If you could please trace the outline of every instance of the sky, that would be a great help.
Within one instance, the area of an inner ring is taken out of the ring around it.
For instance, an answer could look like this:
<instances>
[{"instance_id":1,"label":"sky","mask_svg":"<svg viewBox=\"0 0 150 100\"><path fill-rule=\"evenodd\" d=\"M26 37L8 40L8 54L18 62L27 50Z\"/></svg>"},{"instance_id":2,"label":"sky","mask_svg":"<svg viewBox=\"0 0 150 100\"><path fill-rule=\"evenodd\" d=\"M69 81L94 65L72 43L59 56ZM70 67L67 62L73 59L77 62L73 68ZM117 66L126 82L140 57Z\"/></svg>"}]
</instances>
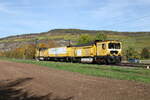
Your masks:
<instances>
[{"instance_id":1,"label":"sky","mask_svg":"<svg viewBox=\"0 0 150 100\"><path fill-rule=\"evenodd\" d=\"M123 31L129 31L133 32L138 31L150 31L150 0L0 0L0 37L4 37L12 35L16 35L30 33L35 33L44 32L48 31L52 29L63 29L72 28L79 29L98 30L102 30Z\"/></svg>"}]
</instances>

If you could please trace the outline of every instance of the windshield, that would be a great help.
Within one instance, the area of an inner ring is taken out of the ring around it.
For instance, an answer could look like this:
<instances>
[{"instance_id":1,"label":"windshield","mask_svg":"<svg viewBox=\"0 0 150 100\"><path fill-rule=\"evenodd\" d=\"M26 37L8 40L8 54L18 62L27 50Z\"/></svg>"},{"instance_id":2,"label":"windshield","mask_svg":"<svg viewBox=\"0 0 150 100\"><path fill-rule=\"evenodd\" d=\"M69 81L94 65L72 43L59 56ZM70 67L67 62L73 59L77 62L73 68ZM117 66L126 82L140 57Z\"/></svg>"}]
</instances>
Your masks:
<instances>
[{"instance_id":1,"label":"windshield","mask_svg":"<svg viewBox=\"0 0 150 100\"><path fill-rule=\"evenodd\" d=\"M120 49L120 43L109 43L108 47L110 48L108 49Z\"/></svg>"}]
</instances>

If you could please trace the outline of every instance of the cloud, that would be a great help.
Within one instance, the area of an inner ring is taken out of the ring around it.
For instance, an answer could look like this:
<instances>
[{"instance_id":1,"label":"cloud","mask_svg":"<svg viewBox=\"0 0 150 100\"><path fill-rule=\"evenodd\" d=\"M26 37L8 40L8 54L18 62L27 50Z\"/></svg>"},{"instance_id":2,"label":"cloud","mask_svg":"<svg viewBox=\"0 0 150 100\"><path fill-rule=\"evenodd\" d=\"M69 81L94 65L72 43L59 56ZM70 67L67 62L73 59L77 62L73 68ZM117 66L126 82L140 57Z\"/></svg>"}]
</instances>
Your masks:
<instances>
[{"instance_id":1,"label":"cloud","mask_svg":"<svg viewBox=\"0 0 150 100\"><path fill-rule=\"evenodd\" d=\"M149 15L150 17L149 9L148 9L150 5L150 1L148 0L104 0L106 1L102 4L101 5L99 1L100 6L90 11L89 10L89 15L91 15L91 18L99 22L99 23L103 23L101 25L103 29L104 27L107 28L105 26L109 27L113 27L117 26L119 29L120 22L122 26L123 21L126 24L134 23L133 24L137 23L136 19L146 15ZM138 24L140 24L139 22Z\"/></svg>"},{"instance_id":2,"label":"cloud","mask_svg":"<svg viewBox=\"0 0 150 100\"><path fill-rule=\"evenodd\" d=\"M143 24L150 22L145 19L147 21L136 21L136 18L146 15L150 14L149 12L150 0L3 0L1 1L0 2L0 14L3 15L0 20L2 24L0 25L2 25L7 22L12 26L9 26L10 29L13 25L14 26L13 28L18 28L18 27L32 32L42 30L49 30L49 27L54 27L58 28L67 27L83 28L90 29L94 28L95 29L108 29L110 30L115 28L116 30L120 30L122 26L123 27L126 26L126 30L128 29L127 26L137 25L145 25ZM6 29L2 29L5 30L8 28L6 25ZM17 30L19 29L15 29L14 32ZM16 15L14 16L9 16L11 15ZM121 24L124 23L126 24Z\"/></svg>"}]
</instances>

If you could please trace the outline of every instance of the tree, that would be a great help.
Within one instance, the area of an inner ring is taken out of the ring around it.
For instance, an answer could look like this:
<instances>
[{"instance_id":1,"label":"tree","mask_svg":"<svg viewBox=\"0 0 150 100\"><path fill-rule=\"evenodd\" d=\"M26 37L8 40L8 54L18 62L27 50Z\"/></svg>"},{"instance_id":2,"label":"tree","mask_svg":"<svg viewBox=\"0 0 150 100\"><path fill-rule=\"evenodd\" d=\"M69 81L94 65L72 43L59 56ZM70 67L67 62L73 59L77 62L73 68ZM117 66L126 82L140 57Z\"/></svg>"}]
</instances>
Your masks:
<instances>
[{"instance_id":1,"label":"tree","mask_svg":"<svg viewBox=\"0 0 150 100\"><path fill-rule=\"evenodd\" d=\"M88 43L92 41L99 40L106 40L107 39L107 35L106 35L102 33L98 33L98 34L95 35L97 36L93 36L88 34L81 34L78 40L78 44L83 44Z\"/></svg>"},{"instance_id":2,"label":"tree","mask_svg":"<svg viewBox=\"0 0 150 100\"><path fill-rule=\"evenodd\" d=\"M0 52L0 57L4 56L3 52Z\"/></svg>"},{"instance_id":3,"label":"tree","mask_svg":"<svg viewBox=\"0 0 150 100\"><path fill-rule=\"evenodd\" d=\"M147 59L150 58L150 53L148 49L147 48L143 48L142 52L141 53L141 58Z\"/></svg>"},{"instance_id":4,"label":"tree","mask_svg":"<svg viewBox=\"0 0 150 100\"><path fill-rule=\"evenodd\" d=\"M44 43L39 43L38 46L40 48L47 48L48 46L48 44Z\"/></svg>"},{"instance_id":5,"label":"tree","mask_svg":"<svg viewBox=\"0 0 150 100\"><path fill-rule=\"evenodd\" d=\"M78 40L78 44L83 44L91 42L93 39L90 35L86 34L81 34Z\"/></svg>"},{"instance_id":6,"label":"tree","mask_svg":"<svg viewBox=\"0 0 150 100\"><path fill-rule=\"evenodd\" d=\"M23 55L22 58L25 59L33 59L35 55L36 50L35 52L36 48L37 47L33 44L28 44L26 45L25 45L21 47L23 50L19 52Z\"/></svg>"},{"instance_id":7,"label":"tree","mask_svg":"<svg viewBox=\"0 0 150 100\"><path fill-rule=\"evenodd\" d=\"M131 47L127 49L125 55L126 53L126 57L127 59L134 58L138 58L136 59L140 58L139 53L133 48Z\"/></svg>"},{"instance_id":8,"label":"tree","mask_svg":"<svg viewBox=\"0 0 150 100\"><path fill-rule=\"evenodd\" d=\"M107 35L106 35L102 33L97 33L99 34L96 34L95 40L106 40L107 39Z\"/></svg>"}]
</instances>

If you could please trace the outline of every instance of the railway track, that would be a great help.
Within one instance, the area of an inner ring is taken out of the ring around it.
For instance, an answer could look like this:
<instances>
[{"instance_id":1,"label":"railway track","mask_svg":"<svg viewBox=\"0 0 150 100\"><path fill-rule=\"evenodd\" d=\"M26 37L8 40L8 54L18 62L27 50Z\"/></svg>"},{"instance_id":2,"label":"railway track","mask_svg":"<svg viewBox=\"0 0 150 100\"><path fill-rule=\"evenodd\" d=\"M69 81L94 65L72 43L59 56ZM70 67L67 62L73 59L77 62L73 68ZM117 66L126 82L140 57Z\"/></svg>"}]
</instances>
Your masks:
<instances>
[{"instance_id":1,"label":"railway track","mask_svg":"<svg viewBox=\"0 0 150 100\"><path fill-rule=\"evenodd\" d=\"M147 68L148 65L150 68L150 64L138 63L121 63L119 64L109 64L109 66L115 66L128 67L134 67L143 68ZM101 65L107 65L105 64L100 64ZM94 64L96 63L92 63L90 64ZM100 65L98 64L96 64L96 65ZM94 68L96 67L91 67ZM84 64L83 62L82 64Z\"/></svg>"},{"instance_id":2,"label":"railway track","mask_svg":"<svg viewBox=\"0 0 150 100\"><path fill-rule=\"evenodd\" d=\"M121 64L116 64L116 66L129 67L134 67L147 68L148 65L150 68L150 64L146 64L138 63L119 63Z\"/></svg>"},{"instance_id":3,"label":"railway track","mask_svg":"<svg viewBox=\"0 0 150 100\"><path fill-rule=\"evenodd\" d=\"M150 67L150 64L142 64L128 63L122 63L118 64L112 64L107 66L116 66L120 67L133 68L147 68L148 65ZM85 68L97 69L101 69L101 67L95 66L97 67L93 66L91 67L87 67ZM102 65L107 65L105 64L99 64ZM97 65L96 63L95 65ZM149 69L150 69L150 68L149 68Z\"/></svg>"}]
</instances>

